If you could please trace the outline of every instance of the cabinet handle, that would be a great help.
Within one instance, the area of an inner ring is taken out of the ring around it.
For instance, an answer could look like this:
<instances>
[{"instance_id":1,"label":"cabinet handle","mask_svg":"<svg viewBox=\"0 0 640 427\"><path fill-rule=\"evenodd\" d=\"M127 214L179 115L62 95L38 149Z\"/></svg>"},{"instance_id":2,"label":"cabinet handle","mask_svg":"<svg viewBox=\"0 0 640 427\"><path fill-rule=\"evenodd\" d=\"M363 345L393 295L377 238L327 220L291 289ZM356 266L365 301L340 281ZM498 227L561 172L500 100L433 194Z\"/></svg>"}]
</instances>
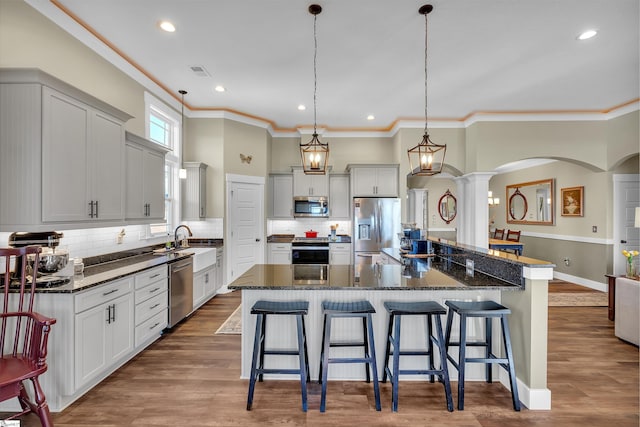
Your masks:
<instances>
[{"instance_id":1,"label":"cabinet handle","mask_svg":"<svg viewBox=\"0 0 640 427\"><path fill-rule=\"evenodd\" d=\"M155 274L151 276L150 275L150 279L152 279L156 277L160 276L160 273L156 273L158 274Z\"/></svg>"},{"instance_id":2,"label":"cabinet handle","mask_svg":"<svg viewBox=\"0 0 640 427\"><path fill-rule=\"evenodd\" d=\"M160 305L161 304L157 303L156 304L150 307L149 310L152 310Z\"/></svg>"},{"instance_id":3,"label":"cabinet handle","mask_svg":"<svg viewBox=\"0 0 640 427\"><path fill-rule=\"evenodd\" d=\"M111 306L110 304L107 308L107 318L106 320L109 325L111 322Z\"/></svg>"},{"instance_id":4,"label":"cabinet handle","mask_svg":"<svg viewBox=\"0 0 640 427\"><path fill-rule=\"evenodd\" d=\"M159 290L160 289L158 286L157 288L153 288L155 289L148 291L151 293L153 293Z\"/></svg>"},{"instance_id":5,"label":"cabinet handle","mask_svg":"<svg viewBox=\"0 0 640 427\"><path fill-rule=\"evenodd\" d=\"M99 212L98 207L98 201L95 201L95 218L98 218L99 214L97 213Z\"/></svg>"},{"instance_id":6,"label":"cabinet handle","mask_svg":"<svg viewBox=\"0 0 640 427\"><path fill-rule=\"evenodd\" d=\"M112 321L115 322L116 318L115 320L116 305L114 304L112 304Z\"/></svg>"},{"instance_id":7,"label":"cabinet handle","mask_svg":"<svg viewBox=\"0 0 640 427\"><path fill-rule=\"evenodd\" d=\"M151 330L157 327L160 323L158 322L157 321L154 325L149 328Z\"/></svg>"},{"instance_id":8,"label":"cabinet handle","mask_svg":"<svg viewBox=\"0 0 640 427\"><path fill-rule=\"evenodd\" d=\"M113 289L113 290L106 292L103 293L103 296L107 296L116 292L118 292L118 289Z\"/></svg>"},{"instance_id":9,"label":"cabinet handle","mask_svg":"<svg viewBox=\"0 0 640 427\"><path fill-rule=\"evenodd\" d=\"M209 274L207 274L209 273L205 274L205 283L209 283Z\"/></svg>"},{"instance_id":10,"label":"cabinet handle","mask_svg":"<svg viewBox=\"0 0 640 427\"><path fill-rule=\"evenodd\" d=\"M93 213L94 207L93 209L94 203L95 202L91 201L87 204L89 204L90 211L89 212L89 217L92 218L94 217L94 211Z\"/></svg>"}]
</instances>

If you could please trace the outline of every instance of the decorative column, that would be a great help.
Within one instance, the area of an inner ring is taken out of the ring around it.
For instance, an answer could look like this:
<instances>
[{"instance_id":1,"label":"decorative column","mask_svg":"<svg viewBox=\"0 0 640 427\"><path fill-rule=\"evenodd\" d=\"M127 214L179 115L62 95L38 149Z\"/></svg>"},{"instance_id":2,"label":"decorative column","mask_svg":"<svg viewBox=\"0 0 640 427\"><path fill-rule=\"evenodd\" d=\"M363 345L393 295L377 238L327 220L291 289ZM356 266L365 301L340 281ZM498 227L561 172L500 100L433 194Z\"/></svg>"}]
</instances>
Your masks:
<instances>
[{"instance_id":1,"label":"decorative column","mask_svg":"<svg viewBox=\"0 0 640 427\"><path fill-rule=\"evenodd\" d=\"M496 172L474 172L455 179L456 180L458 195L457 203L458 205L458 219L457 242L481 248L488 248L488 223L489 219L488 204L488 182Z\"/></svg>"}]
</instances>

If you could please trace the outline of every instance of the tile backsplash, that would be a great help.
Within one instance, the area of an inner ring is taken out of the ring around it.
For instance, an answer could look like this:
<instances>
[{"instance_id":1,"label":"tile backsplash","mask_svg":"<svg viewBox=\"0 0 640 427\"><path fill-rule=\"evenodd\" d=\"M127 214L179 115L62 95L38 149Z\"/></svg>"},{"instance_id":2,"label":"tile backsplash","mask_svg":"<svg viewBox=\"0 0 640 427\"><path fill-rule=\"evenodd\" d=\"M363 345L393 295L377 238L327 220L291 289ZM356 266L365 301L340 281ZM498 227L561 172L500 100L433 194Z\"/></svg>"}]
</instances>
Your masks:
<instances>
[{"instance_id":1,"label":"tile backsplash","mask_svg":"<svg viewBox=\"0 0 640 427\"><path fill-rule=\"evenodd\" d=\"M293 234L296 236L304 236L305 231L313 230L318 232L318 237L327 237L330 233L330 225L338 223L337 234L352 235L351 225L351 221L341 221L313 218L302 218L293 220L269 220L267 223L267 235L278 234Z\"/></svg>"}]
</instances>

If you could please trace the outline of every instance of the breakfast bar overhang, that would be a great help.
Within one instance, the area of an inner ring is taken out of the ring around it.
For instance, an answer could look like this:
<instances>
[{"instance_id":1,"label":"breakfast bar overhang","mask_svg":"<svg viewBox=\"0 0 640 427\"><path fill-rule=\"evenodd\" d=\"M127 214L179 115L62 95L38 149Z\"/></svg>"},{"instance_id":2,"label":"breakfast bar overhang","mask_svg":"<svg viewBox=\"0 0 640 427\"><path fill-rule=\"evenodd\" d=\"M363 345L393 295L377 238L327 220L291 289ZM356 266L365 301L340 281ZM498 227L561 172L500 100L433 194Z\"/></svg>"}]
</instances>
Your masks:
<instances>
[{"instance_id":1,"label":"breakfast bar overhang","mask_svg":"<svg viewBox=\"0 0 640 427\"><path fill-rule=\"evenodd\" d=\"M433 239L433 256L426 259L405 260L401 265L255 265L229 285L229 289L240 289L242 293L242 359L241 378L249 378L255 317L251 315L251 307L257 300L286 301L309 301L309 309L306 321L309 362L312 381L317 380L318 374L322 328L321 303L326 300L339 301L369 300L376 310L373 321L379 376L384 368L383 360L388 316L383 306L383 301L435 301L443 305L446 300L478 301L493 300L510 308L512 312L509 318L520 400L527 408L542 410L551 408L551 394L547 386L547 360L548 282L553 276L553 264L508 253L466 246L438 239ZM287 319L278 319L269 322L268 329L278 332L269 334L268 345L278 348L295 348L295 324ZM419 320L407 319L403 324L402 346L418 348L425 345L425 324ZM360 325L351 319L336 319L331 331L339 339L352 339L362 333ZM328 378L342 380L364 380L364 367L349 365L331 367ZM469 339L484 339L484 322L470 318L467 328ZM473 364L467 367L466 380L481 381L484 377L484 366ZM292 358L265 359L269 366L277 367L296 366L297 361ZM503 368L496 368L493 377L508 388L508 374ZM494 348L501 348L499 326L493 324ZM358 356L358 349L340 348L341 354L347 357ZM409 369L416 367L420 360L409 360L401 362ZM397 249L386 249L387 254L400 259ZM286 376L271 376L271 378L293 379ZM480 355L481 349L473 348L470 352L476 351ZM454 337L457 326L454 322Z\"/></svg>"}]
</instances>

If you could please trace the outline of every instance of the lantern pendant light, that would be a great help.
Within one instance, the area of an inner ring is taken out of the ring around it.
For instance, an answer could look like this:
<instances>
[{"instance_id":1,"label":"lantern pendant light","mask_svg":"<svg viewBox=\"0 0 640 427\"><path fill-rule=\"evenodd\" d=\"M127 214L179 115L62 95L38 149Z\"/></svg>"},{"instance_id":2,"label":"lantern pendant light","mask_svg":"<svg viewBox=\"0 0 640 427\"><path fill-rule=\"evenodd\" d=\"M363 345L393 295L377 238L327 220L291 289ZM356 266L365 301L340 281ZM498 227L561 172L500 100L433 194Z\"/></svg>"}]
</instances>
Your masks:
<instances>
[{"instance_id":1,"label":"lantern pendant light","mask_svg":"<svg viewBox=\"0 0 640 427\"><path fill-rule=\"evenodd\" d=\"M305 144L300 143L300 150L304 173L310 175L322 175L326 174L327 164L329 153L329 148L328 143L323 143L319 140L317 131L316 114L317 82L317 42L316 27L317 15L321 13L322 7L316 4L311 4L308 9L311 14L314 15L314 96L313 100L314 104L314 127L311 141Z\"/></svg>"},{"instance_id":2,"label":"lantern pendant light","mask_svg":"<svg viewBox=\"0 0 640 427\"><path fill-rule=\"evenodd\" d=\"M425 121L424 134L421 143L408 150L409 161L412 175L431 176L442 172L446 150L446 145L441 145L433 143L430 139L428 129L427 97L428 93L427 88L427 47L428 33L427 16L433 9L432 5L427 4L420 7L419 11L425 18L425 64L424 62L425 78L424 88L425 96Z\"/></svg>"}]
</instances>

